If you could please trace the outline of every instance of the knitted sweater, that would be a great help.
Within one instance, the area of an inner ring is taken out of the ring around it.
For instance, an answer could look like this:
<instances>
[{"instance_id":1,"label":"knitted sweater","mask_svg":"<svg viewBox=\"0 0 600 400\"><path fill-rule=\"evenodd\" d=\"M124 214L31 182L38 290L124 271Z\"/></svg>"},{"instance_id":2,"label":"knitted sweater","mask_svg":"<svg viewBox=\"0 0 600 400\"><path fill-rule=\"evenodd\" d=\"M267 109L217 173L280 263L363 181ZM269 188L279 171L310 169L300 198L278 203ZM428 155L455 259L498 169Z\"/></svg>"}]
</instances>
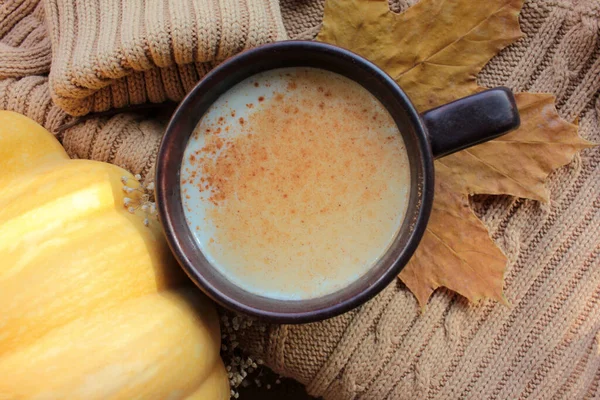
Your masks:
<instances>
[{"instance_id":1,"label":"knitted sweater","mask_svg":"<svg viewBox=\"0 0 600 400\"><path fill-rule=\"evenodd\" d=\"M471 398L476 399L565 399L600 398L600 148L587 149L570 164L553 174L549 179L550 205L504 196L476 196L471 203L509 259L504 289L512 308L488 300L472 305L454 293L438 289L422 314L412 294L398 281L359 309L320 323L295 326L268 325L264 333L255 323L243 334L244 346L278 372L304 382L311 394L331 399ZM153 6L144 12L135 1L83 0L46 0L45 8L36 1L5 0L0 7L0 108L23 112L51 130L71 119L66 113L78 114L147 101L178 100L212 65L227 56L255 44L286 38L312 38L318 31L323 8L320 0L264 0L145 1ZM517 91L550 92L557 96L558 113L568 120L578 120L583 138L600 143L600 3L596 0L527 0L520 18L525 37L496 56L478 77L484 86L506 85ZM92 118L57 135L71 156L112 162L151 179L158 145L166 120L125 113L110 117ZM394 11L400 11L416 0L390 1ZM123 3L109 14L104 10Z\"/></svg>"}]
</instances>

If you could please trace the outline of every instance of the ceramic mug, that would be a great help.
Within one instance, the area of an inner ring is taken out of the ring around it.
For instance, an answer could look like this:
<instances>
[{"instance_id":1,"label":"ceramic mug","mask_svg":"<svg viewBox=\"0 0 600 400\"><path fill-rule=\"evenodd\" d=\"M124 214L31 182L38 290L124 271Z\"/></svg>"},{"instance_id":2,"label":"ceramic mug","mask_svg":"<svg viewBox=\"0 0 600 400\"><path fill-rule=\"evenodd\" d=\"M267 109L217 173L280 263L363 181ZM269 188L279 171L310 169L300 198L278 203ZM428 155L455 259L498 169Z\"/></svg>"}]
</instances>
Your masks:
<instances>
[{"instance_id":1,"label":"ceramic mug","mask_svg":"<svg viewBox=\"0 0 600 400\"><path fill-rule=\"evenodd\" d=\"M360 305L375 295L395 279L415 251L424 232L431 212L434 193L434 159L500 136L518 127L521 122L512 92L506 88L493 88L419 114L408 97L392 78L371 62L349 51L332 45L309 41L285 41L266 45L243 52L225 61L204 77L181 102L171 118L159 150L156 169L156 196L159 214L170 247L188 276L211 298L229 309L281 323L300 323L321 320L340 314ZM262 71L288 67L313 67L335 72L355 81L372 93L385 107L396 123L402 135L409 158L411 181L409 204L405 217L395 239L385 254L361 277L346 287L323 297L303 300L277 300L250 293L238 287L213 267L196 244L194 237L185 220L180 189L180 170L186 145L191 134L208 108L224 93L241 81Z\"/></svg>"}]
</instances>

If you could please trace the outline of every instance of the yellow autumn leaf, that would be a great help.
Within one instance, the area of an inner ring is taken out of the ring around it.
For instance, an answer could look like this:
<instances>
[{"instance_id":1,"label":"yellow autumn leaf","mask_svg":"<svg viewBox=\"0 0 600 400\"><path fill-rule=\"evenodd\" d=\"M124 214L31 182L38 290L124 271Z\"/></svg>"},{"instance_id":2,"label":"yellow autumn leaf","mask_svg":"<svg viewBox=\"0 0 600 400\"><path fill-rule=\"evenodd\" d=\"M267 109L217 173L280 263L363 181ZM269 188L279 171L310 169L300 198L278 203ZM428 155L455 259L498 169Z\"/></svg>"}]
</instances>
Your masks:
<instances>
[{"instance_id":1,"label":"yellow autumn leaf","mask_svg":"<svg viewBox=\"0 0 600 400\"><path fill-rule=\"evenodd\" d=\"M468 196L474 194L506 194L542 201L549 200L544 181L553 170L570 162L575 153L590 144L578 136L577 127L560 118L555 110L553 95L521 93L516 95L521 121L519 129L497 139L436 160L436 186L434 203L429 225L415 254L399 276L423 306L436 288L443 286L455 291L473 301L488 297L504 302L502 290L506 258L490 237L485 227L468 206ZM420 112L484 90L476 84L476 76L486 63L502 49L522 36L517 18L524 0L489 0L475 2L471 0L423 0L399 15L391 12L386 0L327 0L322 30L317 39L349 49L376 63L398 82Z\"/></svg>"},{"instance_id":2,"label":"yellow autumn leaf","mask_svg":"<svg viewBox=\"0 0 600 400\"><path fill-rule=\"evenodd\" d=\"M518 14L524 0L487 0L483 1L463 0L422 0L401 14L390 12L387 1L353 0L327 0L322 28L317 39L349 49L374 62L396 80L407 93L418 110L423 111L477 92L476 76L483 66L500 50L522 36L518 23Z\"/></svg>"},{"instance_id":3,"label":"yellow autumn leaf","mask_svg":"<svg viewBox=\"0 0 600 400\"><path fill-rule=\"evenodd\" d=\"M474 302L486 296L503 302L502 287L506 258L499 248L495 246L482 222L477 218L471 209L467 197L454 191L446 185L438 174L436 174L435 198L431 215L426 231L420 244L410 261L400 274L400 278L413 293L421 305L425 305L436 287L443 286L460 293Z\"/></svg>"},{"instance_id":4,"label":"yellow autumn leaf","mask_svg":"<svg viewBox=\"0 0 600 400\"><path fill-rule=\"evenodd\" d=\"M559 118L554 105L555 97L548 94L517 93L516 99L521 119L520 128L499 138L445 157L436 161L436 178L448 181L455 191L465 194L505 194L547 202L548 198L545 182L550 172L559 167L568 164L575 153L590 145L577 135L577 126Z\"/></svg>"}]
</instances>

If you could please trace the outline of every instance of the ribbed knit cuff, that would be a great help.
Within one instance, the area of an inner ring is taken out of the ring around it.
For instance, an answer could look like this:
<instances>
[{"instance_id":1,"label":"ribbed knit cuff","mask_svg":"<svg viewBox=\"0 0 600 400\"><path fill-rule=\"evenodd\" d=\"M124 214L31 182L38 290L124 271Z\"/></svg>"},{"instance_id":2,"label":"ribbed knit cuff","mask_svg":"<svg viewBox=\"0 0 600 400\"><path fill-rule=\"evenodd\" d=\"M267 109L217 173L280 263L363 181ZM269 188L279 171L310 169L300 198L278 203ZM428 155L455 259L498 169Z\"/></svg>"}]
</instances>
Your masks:
<instances>
[{"instance_id":1,"label":"ribbed knit cuff","mask_svg":"<svg viewBox=\"0 0 600 400\"><path fill-rule=\"evenodd\" d=\"M55 103L71 115L79 115L148 102L179 101L213 65L245 49L287 38L278 2L274 0L126 0L45 0L46 18L52 44L52 66L50 74L50 92Z\"/></svg>"},{"instance_id":2,"label":"ribbed knit cuff","mask_svg":"<svg viewBox=\"0 0 600 400\"><path fill-rule=\"evenodd\" d=\"M7 78L16 78L30 75L47 73L50 68L51 55L50 42L42 22L44 17L43 6L36 0L20 1L9 1L0 4L0 46L0 79Z\"/></svg>"}]
</instances>

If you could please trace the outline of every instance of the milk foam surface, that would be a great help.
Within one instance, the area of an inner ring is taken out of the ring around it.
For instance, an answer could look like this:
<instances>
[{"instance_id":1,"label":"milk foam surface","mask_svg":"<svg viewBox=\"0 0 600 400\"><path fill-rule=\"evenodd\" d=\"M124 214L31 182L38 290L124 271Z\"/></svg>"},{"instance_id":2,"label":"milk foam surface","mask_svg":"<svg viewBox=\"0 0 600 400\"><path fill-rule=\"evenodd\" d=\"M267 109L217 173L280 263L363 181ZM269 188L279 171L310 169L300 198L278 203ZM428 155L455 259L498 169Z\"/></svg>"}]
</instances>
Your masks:
<instances>
[{"instance_id":1,"label":"milk foam surface","mask_svg":"<svg viewBox=\"0 0 600 400\"><path fill-rule=\"evenodd\" d=\"M319 297L343 288L363 275L386 251L397 234L407 209L410 186L409 164L403 141L392 118L376 98L358 84L338 74L311 68L288 68L263 72L241 82L221 96L202 118L186 147L181 169L181 186L185 216L199 247L214 266L231 281L249 292L276 299L295 300Z\"/></svg>"}]
</instances>

